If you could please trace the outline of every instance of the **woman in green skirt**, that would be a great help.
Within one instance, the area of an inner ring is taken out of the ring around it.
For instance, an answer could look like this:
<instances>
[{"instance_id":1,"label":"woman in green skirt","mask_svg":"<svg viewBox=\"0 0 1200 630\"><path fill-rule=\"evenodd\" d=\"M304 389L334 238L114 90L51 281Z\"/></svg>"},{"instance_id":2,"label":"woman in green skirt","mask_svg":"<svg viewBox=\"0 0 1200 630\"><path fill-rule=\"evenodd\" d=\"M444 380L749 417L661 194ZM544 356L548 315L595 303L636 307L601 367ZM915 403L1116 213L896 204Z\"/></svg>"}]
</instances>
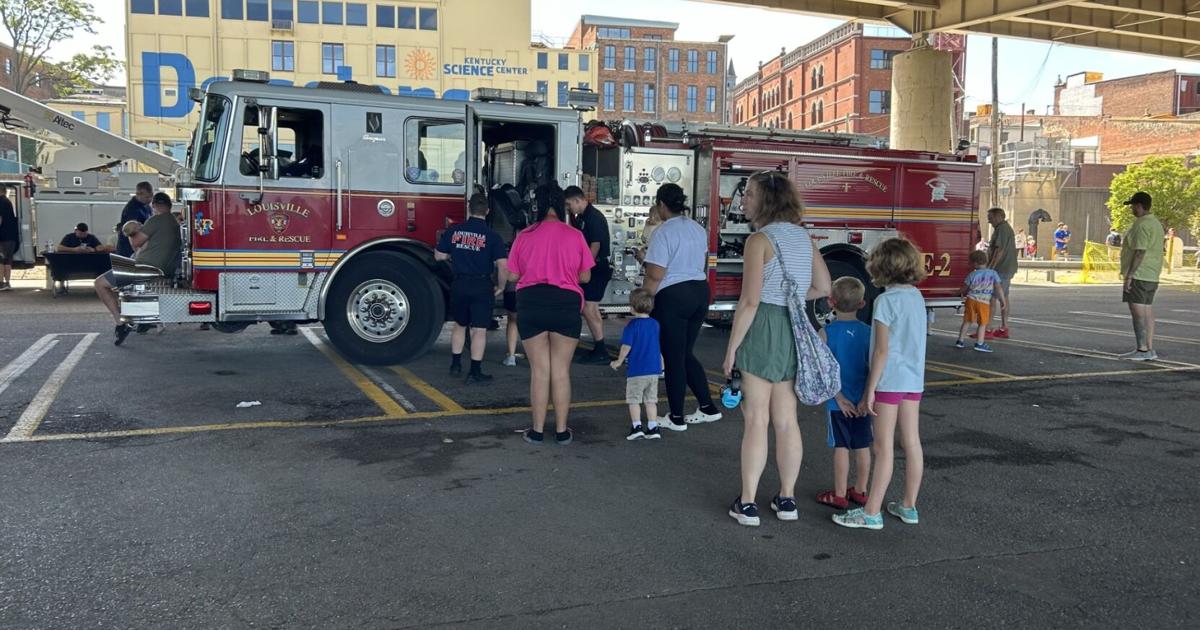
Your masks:
<instances>
[{"instance_id":1,"label":"woman in green skirt","mask_svg":"<svg viewBox=\"0 0 1200 630\"><path fill-rule=\"evenodd\" d=\"M768 447L767 426L773 425L776 438L776 458L782 487L770 503L780 520L797 520L795 485L802 461L802 442L797 417L798 400L793 388L798 364L784 284L785 269L809 299L828 296L832 288L829 272L806 229L802 225L804 208L800 196L785 173L765 170L750 177L743 201L744 212L758 230L746 240L742 292L737 306L723 368L728 377L736 364L742 375L744 431L741 449L742 490L728 511L742 525L759 526L758 508L755 499L758 484L766 464ZM767 234L779 244L782 261L777 257Z\"/></svg>"}]
</instances>

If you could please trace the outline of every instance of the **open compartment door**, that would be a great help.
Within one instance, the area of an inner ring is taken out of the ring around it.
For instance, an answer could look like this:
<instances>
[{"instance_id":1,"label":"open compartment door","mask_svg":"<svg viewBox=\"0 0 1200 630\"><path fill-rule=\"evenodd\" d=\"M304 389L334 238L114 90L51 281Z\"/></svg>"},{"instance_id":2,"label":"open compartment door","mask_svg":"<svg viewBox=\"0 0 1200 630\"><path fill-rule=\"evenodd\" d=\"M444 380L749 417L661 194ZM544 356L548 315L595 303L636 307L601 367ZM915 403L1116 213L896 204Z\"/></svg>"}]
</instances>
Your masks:
<instances>
[{"instance_id":1,"label":"open compartment door","mask_svg":"<svg viewBox=\"0 0 1200 630\"><path fill-rule=\"evenodd\" d=\"M475 186L483 181L482 174L482 134L481 123L474 107L469 102L465 107L465 193L468 200L474 194Z\"/></svg>"}]
</instances>

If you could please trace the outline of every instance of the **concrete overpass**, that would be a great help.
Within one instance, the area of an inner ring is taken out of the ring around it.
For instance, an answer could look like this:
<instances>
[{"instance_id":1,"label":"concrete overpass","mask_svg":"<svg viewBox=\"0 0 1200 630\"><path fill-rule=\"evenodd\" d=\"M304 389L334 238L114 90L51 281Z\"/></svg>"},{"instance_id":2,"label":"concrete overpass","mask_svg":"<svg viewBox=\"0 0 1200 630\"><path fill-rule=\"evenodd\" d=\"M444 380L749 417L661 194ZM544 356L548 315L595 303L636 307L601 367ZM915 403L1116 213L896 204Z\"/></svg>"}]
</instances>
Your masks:
<instances>
[{"instance_id":1,"label":"concrete overpass","mask_svg":"<svg viewBox=\"0 0 1200 630\"><path fill-rule=\"evenodd\" d=\"M1200 59L1200 0L773 0L708 0L722 3L889 23L917 36L937 31L1004 36L1185 59Z\"/></svg>"}]
</instances>

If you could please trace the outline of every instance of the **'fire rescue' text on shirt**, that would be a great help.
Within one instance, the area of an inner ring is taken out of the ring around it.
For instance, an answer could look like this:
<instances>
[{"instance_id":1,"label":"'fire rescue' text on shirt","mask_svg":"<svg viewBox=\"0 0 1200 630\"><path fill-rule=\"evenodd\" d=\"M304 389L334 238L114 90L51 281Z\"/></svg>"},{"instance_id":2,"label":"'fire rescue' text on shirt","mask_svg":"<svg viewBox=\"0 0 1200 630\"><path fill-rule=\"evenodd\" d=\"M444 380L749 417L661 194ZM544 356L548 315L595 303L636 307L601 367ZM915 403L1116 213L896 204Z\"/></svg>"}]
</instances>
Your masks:
<instances>
[{"instance_id":1,"label":"'fire rescue' text on shirt","mask_svg":"<svg viewBox=\"0 0 1200 630\"><path fill-rule=\"evenodd\" d=\"M506 257L506 248L501 237L487 225L484 219L477 217L472 217L465 222L454 226L444 232L437 247L437 251L450 255L453 268L456 276L485 276L491 274L496 261Z\"/></svg>"}]
</instances>

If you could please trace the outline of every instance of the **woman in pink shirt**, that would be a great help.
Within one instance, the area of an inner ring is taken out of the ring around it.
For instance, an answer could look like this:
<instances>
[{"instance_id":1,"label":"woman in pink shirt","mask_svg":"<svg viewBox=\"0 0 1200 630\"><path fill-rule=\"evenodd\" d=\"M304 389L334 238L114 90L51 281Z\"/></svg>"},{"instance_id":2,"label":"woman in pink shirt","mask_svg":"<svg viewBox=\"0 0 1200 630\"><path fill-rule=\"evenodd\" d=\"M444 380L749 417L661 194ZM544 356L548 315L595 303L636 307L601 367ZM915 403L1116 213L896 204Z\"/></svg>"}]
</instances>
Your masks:
<instances>
[{"instance_id":1,"label":"woman in pink shirt","mask_svg":"<svg viewBox=\"0 0 1200 630\"><path fill-rule=\"evenodd\" d=\"M557 444L566 445L572 441L572 432L566 427L571 395L570 368L581 330L581 314L584 296L580 284L589 281L595 261L581 232L563 221L565 201L563 192L555 182L538 186L535 195L535 224L524 230L516 237L508 257L508 275L517 281L517 326L531 369L530 393L533 417L532 428L524 432L524 440L539 445L542 441L548 401L552 395L555 412Z\"/></svg>"}]
</instances>

